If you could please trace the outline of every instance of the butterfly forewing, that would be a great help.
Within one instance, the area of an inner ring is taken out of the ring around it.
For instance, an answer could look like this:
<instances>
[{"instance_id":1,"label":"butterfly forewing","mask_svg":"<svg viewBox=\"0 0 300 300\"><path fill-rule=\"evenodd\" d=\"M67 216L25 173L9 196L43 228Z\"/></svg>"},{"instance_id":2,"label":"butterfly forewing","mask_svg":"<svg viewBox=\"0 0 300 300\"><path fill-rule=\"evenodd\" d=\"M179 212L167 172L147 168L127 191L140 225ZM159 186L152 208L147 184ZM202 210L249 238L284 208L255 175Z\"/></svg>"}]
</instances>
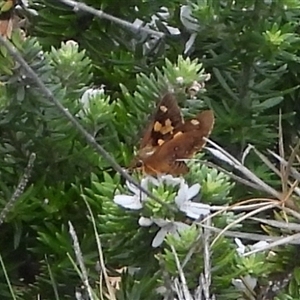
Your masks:
<instances>
[{"instance_id":1,"label":"butterfly forewing","mask_svg":"<svg viewBox=\"0 0 300 300\"><path fill-rule=\"evenodd\" d=\"M183 123L183 121L180 109L175 98L171 93L167 93L158 104L156 111L154 115L153 120L148 127L142 140L140 145L140 149L151 146L154 147L158 147L161 141L166 141L171 139L173 134L174 128L181 126Z\"/></svg>"}]
</instances>

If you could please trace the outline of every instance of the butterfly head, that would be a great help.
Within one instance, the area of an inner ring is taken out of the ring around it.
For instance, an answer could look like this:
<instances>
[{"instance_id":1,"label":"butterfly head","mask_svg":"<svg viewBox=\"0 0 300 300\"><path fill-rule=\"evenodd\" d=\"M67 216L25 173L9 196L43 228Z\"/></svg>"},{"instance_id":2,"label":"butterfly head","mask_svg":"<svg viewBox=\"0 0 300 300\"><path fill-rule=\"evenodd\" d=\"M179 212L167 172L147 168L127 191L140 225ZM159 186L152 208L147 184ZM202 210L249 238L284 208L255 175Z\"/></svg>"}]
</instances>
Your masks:
<instances>
[{"instance_id":1,"label":"butterfly head","mask_svg":"<svg viewBox=\"0 0 300 300\"><path fill-rule=\"evenodd\" d=\"M142 170L142 169L144 165L143 161L137 157L135 157L130 164L129 169L130 170Z\"/></svg>"},{"instance_id":2,"label":"butterfly head","mask_svg":"<svg viewBox=\"0 0 300 300\"><path fill-rule=\"evenodd\" d=\"M134 157L130 164L129 169L132 170L140 170L144 171L145 164L144 161L154 153L154 148L149 146L146 146L138 151L137 155Z\"/></svg>"}]
</instances>

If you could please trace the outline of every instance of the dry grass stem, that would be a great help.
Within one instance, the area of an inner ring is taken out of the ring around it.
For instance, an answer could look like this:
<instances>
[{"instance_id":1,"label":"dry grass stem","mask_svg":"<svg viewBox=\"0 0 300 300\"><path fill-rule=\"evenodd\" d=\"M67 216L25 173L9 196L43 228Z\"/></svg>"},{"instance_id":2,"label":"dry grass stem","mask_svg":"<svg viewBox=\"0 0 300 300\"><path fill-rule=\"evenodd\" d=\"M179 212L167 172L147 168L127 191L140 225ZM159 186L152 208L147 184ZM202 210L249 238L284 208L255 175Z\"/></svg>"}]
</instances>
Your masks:
<instances>
[{"instance_id":1,"label":"dry grass stem","mask_svg":"<svg viewBox=\"0 0 300 300\"><path fill-rule=\"evenodd\" d=\"M281 245L290 244L293 242L296 242L293 244L299 244L300 242L300 233L299 233L286 237L281 238L276 241L272 242L264 247L258 248L260 249L255 249L246 253L243 254L243 256L247 256L260 252L268 250Z\"/></svg>"},{"instance_id":2,"label":"dry grass stem","mask_svg":"<svg viewBox=\"0 0 300 300\"><path fill-rule=\"evenodd\" d=\"M81 273L80 273L82 281L86 289L90 300L93 300L94 298L92 289L89 283L87 272L87 271L84 264L83 259L82 253L80 248L79 243L77 236L77 235L71 222L70 221L68 222L69 226L69 232L72 238L73 242L73 247L78 265L79 265Z\"/></svg>"}]
</instances>

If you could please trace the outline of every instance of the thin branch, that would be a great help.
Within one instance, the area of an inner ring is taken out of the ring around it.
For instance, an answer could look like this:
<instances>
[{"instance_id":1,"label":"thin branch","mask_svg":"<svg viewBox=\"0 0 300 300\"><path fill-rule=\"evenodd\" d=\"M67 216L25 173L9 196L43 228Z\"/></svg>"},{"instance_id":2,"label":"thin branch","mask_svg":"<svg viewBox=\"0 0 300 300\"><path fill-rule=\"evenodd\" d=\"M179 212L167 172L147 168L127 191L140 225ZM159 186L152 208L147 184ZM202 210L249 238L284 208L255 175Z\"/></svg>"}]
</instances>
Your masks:
<instances>
[{"instance_id":1,"label":"thin branch","mask_svg":"<svg viewBox=\"0 0 300 300\"><path fill-rule=\"evenodd\" d=\"M300 224L296 223L289 222L289 223L281 221L266 219L259 218L253 217L249 218L258 222L266 224L271 226L274 227L281 229L288 230L292 230L300 232Z\"/></svg>"},{"instance_id":2,"label":"thin branch","mask_svg":"<svg viewBox=\"0 0 300 300\"><path fill-rule=\"evenodd\" d=\"M12 196L3 209L0 214L0 225L3 223L6 218L7 215L13 206L19 198L23 193L27 185L30 178L36 156L35 153L32 153L29 158L28 164L27 165L24 171L23 177L21 179L15 191Z\"/></svg>"},{"instance_id":3,"label":"thin branch","mask_svg":"<svg viewBox=\"0 0 300 300\"><path fill-rule=\"evenodd\" d=\"M296 233L296 234L281 238L269 244L262 248L252 250L243 254L243 256L248 256L259 252L268 250L278 246L283 245L295 243L299 244L300 240L300 233Z\"/></svg>"},{"instance_id":4,"label":"thin branch","mask_svg":"<svg viewBox=\"0 0 300 300\"><path fill-rule=\"evenodd\" d=\"M84 201L88 209L91 219L94 231L96 241L98 250L100 267L103 274L104 279L107 287L108 293L109 294L108 297L110 300L116 300L116 297L114 293L113 288L110 282L109 283L109 278L105 264L104 257L102 249L102 245L101 243L100 236L97 230L96 223L93 213L89 204L85 197L84 196Z\"/></svg>"},{"instance_id":5,"label":"thin branch","mask_svg":"<svg viewBox=\"0 0 300 300\"><path fill-rule=\"evenodd\" d=\"M93 294L93 292L89 283L87 272L87 271L84 264L83 259L82 253L80 248L78 239L75 231L73 226L71 222L70 221L68 222L69 226L69 232L72 238L73 242L73 246L77 262L80 268L81 272L81 278L86 289L88 293L90 300L92 300L94 299Z\"/></svg>"},{"instance_id":6,"label":"thin branch","mask_svg":"<svg viewBox=\"0 0 300 300\"><path fill-rule=\"evenodd\" d=\"M213 163L206 161L201 160L197 160L198 162L211 168L217 169L219 171L227 175L233 179L239 182L256 190L265 192L265 189L263 188L259 185L255 183L241 177L231 172L230 172L223 168Z\"/></svg>"},{"instance_id":7,"label":"thin branch","mask_svg":"<svg viewBox=\"0 0 300 300\"><path fill-rule=\"evenodd\" d=\"M86 131L83 127L63 105L56 99L51 91L47 88L43 82L27 63L20 54L17 50L11 43L7 41L0 35L0 44L3 44L10 54L22 67L27 74L34 82L36 86L40 89L42 94L51 102L55 105L63 116L70 121L79 133L85 138L86 142L100 154L113 168L113 169L119 173L127 180L148 196L163 206L174 212L178 211L175 207L167 204L141 186L119 165L114 159L102 146L96 142L95 138Z\"/></svg>"},{"instance_id":8,"label":"thin branch","mask_svg":"<svg viewBox=\"0 0 300 300\"><path fill-rule=\"evenodd\" d=\"M211 275L211 261L210 259L211 255L210 246L209 242L211 233L209 228L204 228L203 237L203 247L204 271L204 275L201 280L203 284L202 285L205 300L210 300L210 295ZM211 219L207 219L205 223L206 223L207 226L211 226Z\"/></svg>"},{"instance_id":9,"label":"thin branch","mask_svg":"<svg viewBox=\"0 0 300 300\"><path fill-rule=\"evenodd\" d=\"M277 199L281 199L282 198L280 193L279 193L274 189L270 186L268 185L247 168L241 164L238 160L216 143L204 137L203 139L208 143L214 147L216 149L221 152L221 154L225 156L226 160L230 161L232 165L251 181L257 185L267 193L277 198Z\"/></svg>"},{"instance_id":10,"label":"thin branch","mask_svg":"<svg viewBox=\"0 0 300 300\"><path fill-rule=\"evenodd\" d=\"M14 288L10 280L11 280L8 273L1 255L0 253L0 262L1 268L3 271L6 282L8 286L8 288L12 297L13 300L17 300L17 298L15 294Z\"/></svg>"},{"instance_id":11,"label":"thin branch","mask_svg":"<svg viewBox=\"0 0 300 300\"><path fill-rule=\"evenodd\" d=\"M274 156L280 163L286 166L288 166L289 163L283 158L279 156L279 155L272 151L268 149L268 152ZM300 174L295 168L291 167L290 170L291 174L295 179L300 180Z\"/></svg>"},{"instance_id":12,"label":"thin branch","mask_svg":"<svg viewBox=\"0 0 300 300\"><path fill-rule=\"evenodd\" d=\"M292 216L300 221L300 214L296 211L288 207L281 205L277 207L283 210L283 211L288 213Z\"/></svg>"},{"instance_id":13,"label":"thin branch","mask_svg":"<svg viewBox=\"0 0 300 300\"><path fill-rule=\"evenodd\" d=\"M258 213L269 209L275 207L275 202L274 204L272 203L273 204L268 204L264 207L259 208L244 215L235 220L226 226L225 227L217 236L213 241L211 245L212 247L216 242L220 237L221 237L223 233L227 231L227 230L235 225L239 224L240 222Z\"/></svg>"},{"instance_id":14,"label":"thin branch","mask_svg":"<svg viewBox=\"0 0 300 300\"><path fill-rule=\"evenodd\" d=\"M282 193L285 195L287 191L287 187L288 171L288 166L284 166L283 164L280 164L281 183L282 185ZM279 116L279 133L278 131L279 137L279 154L281 157L285 157L284 145L283 140L282 121L282 116L281 111L280 109Z\"/></svg>"},{"instance_id":15,"label":"thin branch","mask_svg":"<svg viewBox=\"0 0 300 300\"><path fill-rule=\"evenodd\" d=\"M176 265L178 271L181 284L181 290L184 296L184 299L187 300L193 300L193 298L190 293L188 289L188 288L185 276L184 275L183 270L181 265L177 254L175 249L173 245L171 245L171 249L174 256L175 261Z\"/></svg>"},{"instance_id":16,"label":"thin branch","mask_svg":"<svg viewBox=\"0 0 300 300\"><path fill-rule=\"evenodd\" d=\"M228 211L238 211L236 212L243 211L251 211L254 209L265 206L265 203L268 202L269 204L270 200L269 198L251 198L253 199L244 200L240 202L237 202L229 206L230 205L218 206L210 206L210 210L213 211L217 212L219 211L223 212ZM262 201L261 203L257 203L251 204L241 205L241 203L246 203L253 202L256 201Z\"/></svg>"},{"instance_id":17,"label":"thin branch","mask_svg":"<svg viewBox=\"0 0 300 300\"><path fill-rule=\"evenodd\" d=\"M150 29L150 28L138 26L133 24L129 22L118 18L106 13L101 10L98 10L92 7L86 5L86 4L75 1L69 0L59 0L60 2L72 7L74 11L83 11L91 14L101 19L105 19L117 24L130 30L137 34L141 32L147 33L147 34L156 36L160 38L162 38L166 35L164 33Z\"/></svg>"},{"instance_id":18,"label":"thin branch","mask_svg":"<svg viewBox=\"0 0 300 300\"><path fill-rule=\"evenodd\" d=\"M271 171L272 171L281 178L282 176L281 172L273 165L267 157L253 146L252 147L252 148L255 153L262 161L265 165L269 167Z\"/></svg>"},{"instance_id":19,"label":"thin branch","mask_svg":"<svg viewBox=\"0 0 300 300\"><path fill-rule=\"evenodd\" d=\"M231 155L220 146L214 142L209 139L205 138L203 138L205 141L214 147L218 150L230 161L232 165L251 181L260 186L264 191L273 196L281 200L281 193L279 193L274 189L263 181L247 168L241 164L238 160Z\"/></svg>"},{"instance_id":20,"label":"thin branch","mask_svg":"<svg viewBox=\"0 0 300 300\"><path fill-rule=\"evenodd\" d=\"M262 241L273 242L281 240L283 238L279 237L259 234L245 232L237 231L233 231L227 230L229 231L223 232L224 236L235 238L245 239L255 241ZM213 232L218 233L222 232L223 229L218 228L210 226L209 227L203 224L199 224L201 227L208 228ZM288 242L294 245L298 245L300 244L300 240L292 240Z\"/></svg>"},{"instance_id":21,"label":"thin branch","mask_svg":"<svg viewBox=\"0 0 300 300\"><path fill-rule=\"evenodd\" d=\"M266 204L273 203L274 199L273 201L269 199L259 198L255 199L257 198L253 199L245 200L239 203L236 203L230 206L211 207L211 210L217 211L204 218L201 222L197 222L195 223L205 228L204 224L209 218L210 220L215 216L223 212L229 211L230 210L234 211L235 210L239 211L240 210L246 210L244 211L250 210L252 213L254 208L255 213L259 208L265 209L266 205ZM203 236L202 230L198 235L185 257L182 264L183 269L187 263L190 259L195 251L199 247L198 243L202 240ZM215 228L211 231L217 232L221 234L227 235L227 229L229 228L227 225L225 233L224 229L220 229L212 227L208 227L211 228ZM259 203L247 205L239 205L242 204L248 203L255 201L263 201L263 203ZM235 221L241 221L240 217L239 219ZM277 207L277 205L274 206Z\"/></svg>"}]
</instances>

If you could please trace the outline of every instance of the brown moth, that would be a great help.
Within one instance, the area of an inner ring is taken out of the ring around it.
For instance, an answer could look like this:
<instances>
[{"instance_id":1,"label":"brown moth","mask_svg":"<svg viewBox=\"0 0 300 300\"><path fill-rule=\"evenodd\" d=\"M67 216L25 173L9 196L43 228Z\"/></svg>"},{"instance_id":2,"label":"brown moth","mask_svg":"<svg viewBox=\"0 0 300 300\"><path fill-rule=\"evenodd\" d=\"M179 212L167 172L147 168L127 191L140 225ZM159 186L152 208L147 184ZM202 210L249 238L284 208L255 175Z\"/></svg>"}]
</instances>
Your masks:
<instances>
[{"instance_id":1,"label":"brown moth","mask_svg":"<svg viewBox=\"0 0 300 300\"><path fill-rule=\"evenodd\" d=\"M187 173L189 170L185 162L178 160L190 158L203 147L206 143L202 137L209 137L214 124L214 115L212 110L206 110L201 112L193 118L185 121L182 117L181 111L173 94L167 93L161 100L158 105L152 121L148 127L142 140L137 155L131 163L131 169L142 169L144 173L151 175L170 174L175 176Z\"/></svg>"}]
</instances>

